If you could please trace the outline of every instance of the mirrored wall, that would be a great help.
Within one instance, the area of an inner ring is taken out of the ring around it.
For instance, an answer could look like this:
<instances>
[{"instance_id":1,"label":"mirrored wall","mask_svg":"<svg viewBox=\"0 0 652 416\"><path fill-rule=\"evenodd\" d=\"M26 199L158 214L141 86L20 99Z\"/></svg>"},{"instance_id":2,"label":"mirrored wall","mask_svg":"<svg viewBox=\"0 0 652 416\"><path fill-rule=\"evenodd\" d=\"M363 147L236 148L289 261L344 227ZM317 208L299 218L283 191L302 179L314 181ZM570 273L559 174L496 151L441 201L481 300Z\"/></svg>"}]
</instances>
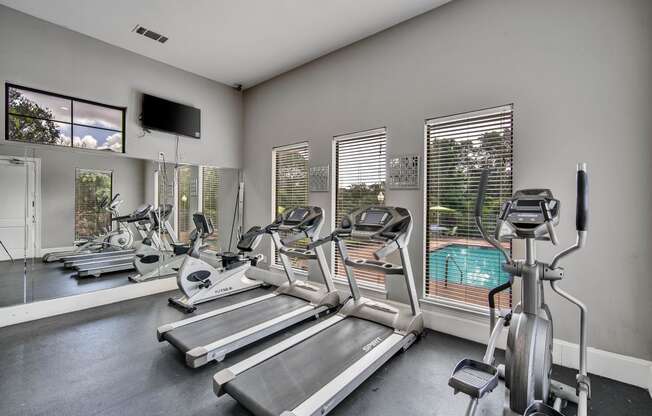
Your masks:
<instances>
[{"instance_id":1,"label":"mirrored wall","mask_svg":"<svg viewBox=\"0 0 652 416\"><path fill-rule=\"evenodd\" d=\"M193 214L203 212L213 226L212 233L202 239L202 255L212 255L217 252L234 250L240 231L241 217L238 199L241 177L237 169L190 165L168 160L162 154L158 160L138 159L95 150L79 150L44 145L30 146L9 143L0 145L0 187L3 191L0 208L0 307L68 296L166 278L176 279L176 272L196 235Z\"/></svg>"}]
</instances>

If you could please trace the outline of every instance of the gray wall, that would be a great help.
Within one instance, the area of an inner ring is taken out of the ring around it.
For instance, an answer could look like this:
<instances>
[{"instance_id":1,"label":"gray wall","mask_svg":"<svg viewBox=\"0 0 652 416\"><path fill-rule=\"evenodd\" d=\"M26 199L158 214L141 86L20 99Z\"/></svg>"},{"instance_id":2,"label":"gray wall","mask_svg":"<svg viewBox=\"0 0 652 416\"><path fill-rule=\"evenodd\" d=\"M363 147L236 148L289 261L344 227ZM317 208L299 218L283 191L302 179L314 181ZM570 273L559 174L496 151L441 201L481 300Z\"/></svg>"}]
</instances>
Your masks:
<instances>
[{"instance_id":1,"label":"gray wall","mask_svg":"<svg viewBox=\"0 0 652 416\"><path fill-rule=\"evenodd\" d=\"M16 11L0 5L0 80L109 104L128 107L126 129L126 152L132 156L157 160L159 151L165 152L169 161L175 157L175 136L156 132L141 138L141 130L137 119L140 112L140 93L144 92L195 106L201 109L202 139L180 138L180 161L185 162L228 167L240 167L242 144L242 98L240 93L227 86L183 71ZM4 110L0 122L0 144L5 138Z\"/></svg>"},{"instance_id":2,"label":"gray wall","mask_svg":"<svg viewBox=\"0 0 652 416\"><path fill-rule=\"evenodd\" d=\"M310 142L312 166L330 163L332 136L382 126L388 126L388 153L423 153L423 119L511 103L515 104L515 187L549 186L564 203L559 235L563 246L574 241L575 163L585 160L589 165L591 184L591 228L587 249L564 262L569 274L562 285L586 301L590 309L590 346L652 360L652 309L651 248L652 222L646 208L652 203L648 186L652 179L652 120L649 113L652 106L652 3L648 1L578 1L456 0L442 7L285 74L245 92L245 135L246 225L267 223L270 219L271 147L306 140ZM388 191L386 202L410 208L416 221L410 249L419 288L422 280L423 196L421 191ZM577 343L576 310L549 294L557 337ZM330 219L330 194L311 194L311 202L325 208ZM388 288L391 299L406 299L399 284ZM547 258L553 251L540 244L539 253Z\"/></svg>"},{"instance_id":3,"label":"gray wall","mask_svg":"<svg viewBox=\"0 0 652 416\"><path fill-rule=\"evenodd\" d=\"M0 154L20 157L25 156L34 157L40 159L41 167L41 248L69 247L74 239L75 187L75 174L77 168L103 170L112 171L113 193L120 193L124 202L119 207L121 214L125 215L132 211L140 204L153 202L147 198L146 187L146 181L153 182L153 176L143 176L145 169L149 162L143 159L106 157L102 155L85 154L81 155L62 149L54 148L47 146L39 146L25 154L23 146L13 145L0 146Z\"/></svg>"}]
</instances>

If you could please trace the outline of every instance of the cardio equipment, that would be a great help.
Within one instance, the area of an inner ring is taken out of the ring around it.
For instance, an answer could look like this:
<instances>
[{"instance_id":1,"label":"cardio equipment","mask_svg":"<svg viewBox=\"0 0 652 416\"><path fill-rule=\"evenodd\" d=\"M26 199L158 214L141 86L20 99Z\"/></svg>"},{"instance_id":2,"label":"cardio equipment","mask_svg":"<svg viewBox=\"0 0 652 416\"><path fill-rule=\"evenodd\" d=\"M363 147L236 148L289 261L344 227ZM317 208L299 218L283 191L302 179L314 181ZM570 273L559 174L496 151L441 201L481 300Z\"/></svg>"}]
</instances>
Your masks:
<instances>
[{"instance_id":1,"label":"cardio equipment","mask_svg":"<svg viewBox=\"0 0 652 416\"><path fill-rule=\"evenodd\" d=\"M103 234L89 240L75 242L76 247L70 251L53 252L45 254L42 258L43 263L50 263L60 261L65 257L70 258L73 256L87 254L116 250L127 249L134 243L134 237L133 233L128 226L123 222L116 219L119 218L119 207L123 202L118 192L110 201L107 196L99 202L99 207L109 212L112 219L116 224L115 228L105 232Z\"/></svg>"},{"instance_id":2,"label":"cardio equipment","mask_svg":"<svg viewBox=\"0 0 652 416\"><path fill-rule=\"evenodd\" d=\"M154 244L160 247L160 242L157 235L150 228L150 212L153 206L146 204L140 206L129 215L113 218L113 221L125 223L126 227L133 224L143 240L126 248L116 249L94 253L63 257L64 267L76 270L76 276L80 278L92 276L97 277L105 273L132 270L134 257L137 252L138 248L145 244Z\"/></svg>"},{"instance_id":3,"label":"cardio equipment","mask_svg":"<svg viewBox=\"0 0 652 416\"><path fill-rule=\"evenodd\" d=\"M555 229L559 222L560 204L549 189L527 189L516 191L512 198L504 203L499 213L494 237L488 235L483 226L481 217L489 176L488 169L482 172L475 209L475 221L484 239L501 252L505 260L502 268L511 275L522 278L522 292L521 301L513 311L502 311L495 324L495 295L511 287L512 280L490 291L489 296L491 334L483 361L466 359L457 364L449 381L455 393L462 392L471 397L465 415L470 416L475 413L479 401L496 387L499 376L504 378L507 392L504 415L548 416L563 416L560 409L569 401L578 404L577 416L587 416L587 402L590 395L590 383L587 373L587 309L581 302L557 286L558 282L564 277L564 269L558 266L560 260L583 246L586 242L588 214L588 181L585 164L579 164L577 174L576 243L554 256L550 264L536 260L535 247L536 240L550 241L557 245ZM557 294L574 304L580 309L580 350L579 371L574 388L551 379L553 335L553 323L550 311L544 300L543 285L547 280ZM504 366L494 366L494 352L499 335L505 327L509 327L506 352L506 362ZM514 260L499 243L524 238L526 250L526 260Z\"/></svg>"},{"instance_id":4,"label":"cardio equipment","mask_svg":"<svg viewBox=\"0 0 652 416\"><path fill-rule=\"evenodd\" d=\"M351 297L336 314L289 338L217 373L214 377L214 391L219 396L227 393L257 416L302 416L325 415L396 353L409 347L423 331L423 319L418 302L407 246L413 226L412 217L407 209L396 207L374 206L357 210L343 218L340 229L335 230L331 235L309 245L316 248L333 240L338 247L350 287ZM378 302L362 297L358 288L353 269L385 273L387 277L403 275L408 293L409 307L388 302ZM384 245L373 254L376 259L350 258L345 240L378 242ZM389 263L383 259L398 249L401 264Z\"/></svg>"},{"instance_id":5,"label":"cardio equipment","mask_svg":"<svg viewBox=\"0 0 652 416\"><path fill-rule=\"evenodd\" d=\"M189 366L195 368L214 360L222 361L227 354L302 321L327 313L340 304L339 294L334 286L322 247L306 248L289 247L288 244L307 238L313 241L317 240L324 220L323 211L320 207L307 206L287 210L277 221L256 232L271 235L284 269L287 281L272 292L219 309L159 327L157 333L158 341L167 341L184 353ZM295 279L290 257L317 261L324 281L324 285ZM279 233L289 234L282 240Z\"/></svg>"},{"instance_id":6,"label":"cardio equipment","mask_svg":"<svg viewBox=\"0 0 652 416\"><path fill-rule=\"evenodd\" d=\"M249 279L244 273L263 259L262 255L252 256L248 254L256 248L263 236L260 227L254 227L242 236L237 245L240 250L238 254L226 252L213 255L206 254L202 255L200 250L204 239L213 234L213 226L210 220L202 213L194 213L193 218L196 228L191 237L191 246L187 254L175 257L181 259L181 263L178 267L177 284L183 295L178 298L169 298L169 304L180 308L187 312L192 312L196 310L198 304L261 286L263 282L257 280Z\"/></svg>"},{"instance_id":7,"label":"cardio equipment","mask_svg":"<svg viewBox=\"0 0 652 416\"><path fill-rule=\"evenodd\" d=\"M190 249L190 245L180 244L176 243L176 236L172 227L168 221L173 211L173 206L170 204L164 204L157 209L149 211L150 219L150 223L149 232L158 235L161 247L148 241L140 246L135 254L133 261L133 266L136 270L137 274L129 276L129 280L137 283L172 274L176 274L184 258L184 256Z\"/></svg>"}]
</instances>

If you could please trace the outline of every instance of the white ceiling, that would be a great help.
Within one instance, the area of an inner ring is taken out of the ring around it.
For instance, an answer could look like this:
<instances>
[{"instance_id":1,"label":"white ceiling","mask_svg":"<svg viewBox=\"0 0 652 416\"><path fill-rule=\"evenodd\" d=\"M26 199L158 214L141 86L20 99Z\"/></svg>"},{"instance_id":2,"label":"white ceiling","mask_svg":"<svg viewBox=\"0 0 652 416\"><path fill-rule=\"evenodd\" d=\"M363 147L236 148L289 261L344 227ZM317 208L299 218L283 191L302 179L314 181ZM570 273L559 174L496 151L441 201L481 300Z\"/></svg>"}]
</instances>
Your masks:
<instances>
[{"instance_id":1,"label":"white ceiling","mask_svg":"<svg viewBox=\"0 0 652 416\"><path fill-rule=\"evenodd\" d=\"M240 84L250 87L335 50L439 6L450 0L154 0L0 0L1 4L154 59L229 85ZM138 24L169 37L163 45L131 31Z\"/></svg>"}]
</instances>

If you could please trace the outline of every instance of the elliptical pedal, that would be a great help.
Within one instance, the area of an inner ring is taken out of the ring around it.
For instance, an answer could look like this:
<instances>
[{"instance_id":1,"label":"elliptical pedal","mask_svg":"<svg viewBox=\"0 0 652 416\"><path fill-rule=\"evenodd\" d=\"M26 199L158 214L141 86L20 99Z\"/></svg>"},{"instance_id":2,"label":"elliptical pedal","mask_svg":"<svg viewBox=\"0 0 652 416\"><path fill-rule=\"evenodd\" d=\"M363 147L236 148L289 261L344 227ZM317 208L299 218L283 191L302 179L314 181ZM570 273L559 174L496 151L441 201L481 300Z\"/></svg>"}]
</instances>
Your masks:
<instances>
[{"instance_id":1,"label":"elliptical pedal","mask_svg":"<svg viewBox=\"0 0 652 416\"><path fill-rule=\"evenodd\" d=\"M535 402L527 408L523 416L564 416L562 413L547 405L541 402Z\"/></svg>"},{"instance_id":2,"label":"elliptical pedal","mask_svg":"<svg viewBox=\"0 0 652 416\"><path fill-rule=\"evenodd\" d=\"M469 359L464 359L457 364L448 382L449 386L453 388L455 393L462 392L473 398L479 399L494 389L498 383L498 372L497 368L489 364L480 361Z\"/></svg>"}]
</instances>

